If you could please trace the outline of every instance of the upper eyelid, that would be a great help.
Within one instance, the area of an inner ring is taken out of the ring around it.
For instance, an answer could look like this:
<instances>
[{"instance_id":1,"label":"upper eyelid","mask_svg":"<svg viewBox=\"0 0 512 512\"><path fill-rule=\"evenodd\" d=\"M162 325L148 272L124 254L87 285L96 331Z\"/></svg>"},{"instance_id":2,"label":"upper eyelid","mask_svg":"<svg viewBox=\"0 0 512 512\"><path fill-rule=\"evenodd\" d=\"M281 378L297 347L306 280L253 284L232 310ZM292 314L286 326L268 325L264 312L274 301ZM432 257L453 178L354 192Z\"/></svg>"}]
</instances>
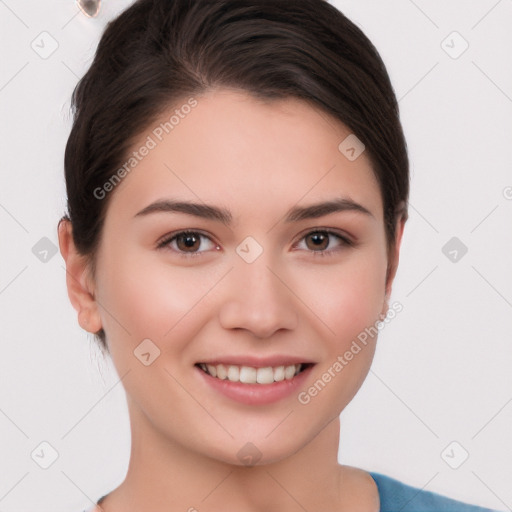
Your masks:
<instances>
[{"instance_id":1,"label":"upper eyelid","mask_svg":"<svg viewBox=\"0 0 512 512\"><path fill-rule=\"evenodd\" d=\"M178 236L183 235L188 233L197 234L210 240L214 244L219 245L211 235L199 229L184 229L165 235L159 239L156 244L157 247L161 247L170 243L170 242L175 240Z\"/></svg>"},{"instance_id":2,"label":"upper eyelid","mask_svg":"<svg viewBox=\"0 0 512 512\"><path fill-rule=\"evenodd\" d=\"M344 231L338 228L324 227L316 227L314 228L309 228L297 235L297 239L300 240L309 234L317 232L326 232L335 236L337 236L343 239L347 239L349 241L355 241L354 237L353 237Z\"/></svg>"}]
</instances>

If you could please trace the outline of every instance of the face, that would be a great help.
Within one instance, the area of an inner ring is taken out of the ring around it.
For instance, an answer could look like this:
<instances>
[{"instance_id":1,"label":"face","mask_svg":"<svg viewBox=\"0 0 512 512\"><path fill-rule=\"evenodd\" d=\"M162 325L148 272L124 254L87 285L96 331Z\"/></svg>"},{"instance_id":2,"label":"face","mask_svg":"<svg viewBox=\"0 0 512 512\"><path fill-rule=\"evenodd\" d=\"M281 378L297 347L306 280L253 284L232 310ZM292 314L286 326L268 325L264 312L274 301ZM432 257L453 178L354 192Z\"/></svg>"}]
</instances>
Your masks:
<instances>
[{"instance_id":1,"label":"face","mask_svg":"<svg viewBox=\"0 0 512 512\"><path fill-rule=\"evenodd\" d=\"M351 162L337 147L351 132L329 116L294 98L266 104L242 92L215 90L197 98L194 108L187 108L169 133L157 129L160 121L143 133L133 150L153 146L112 191L99 249L94 292L97 319L106 332L110 353L138 420L184 448L234 464L243 464L244 450L256 452L262 464L287 457L312 440L330 421L337 417L359 388L367 374L374 352L376 336L361 343L365 329L376 324L385 308L387 256L381 193L365 152ZM222 381L223 371L222 363L230 378ZM174 109L160 119L168 121Z\"/></svg>"}]
</instances>

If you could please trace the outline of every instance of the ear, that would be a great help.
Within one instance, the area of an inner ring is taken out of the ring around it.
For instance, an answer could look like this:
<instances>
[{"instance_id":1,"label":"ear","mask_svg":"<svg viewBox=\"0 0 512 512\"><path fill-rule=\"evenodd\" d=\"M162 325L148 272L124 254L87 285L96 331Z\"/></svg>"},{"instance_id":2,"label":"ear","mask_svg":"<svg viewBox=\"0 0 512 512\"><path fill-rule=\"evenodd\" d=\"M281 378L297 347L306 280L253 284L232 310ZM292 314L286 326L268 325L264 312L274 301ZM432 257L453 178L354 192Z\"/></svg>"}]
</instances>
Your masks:
<instances>
[{"instance_id":1,"label":"ear","mask_svg":"<svg viewBox=\"0 0 512 512\"><path fill-rule=\"evenodd\" d=\"M60 251L66 263L66 284L70 301L72 305L78 313L78 320L81 327L90 332L95 333L101 329L102 325L97 303L94 294L94 284L90 274L89 260L84 256L78 253L74 244L72 234L72 226L70 220L64 217L59 221L58 228L58 235Z\"/></svg>"},{"instance_id":2,"label":"ear","mask_svg":"<svg viewBox=\"0 0 512 512\"><path fill-rule=\"evenodd\" d=\"M383 309L381 312L382 319L385 317L389 308L389 301L391 294L392 286L398 267L401 244L406 220L408 215L400 214L396 222L395 239L393 247L389 256L388 266L387 270L385 286L385 297Z\"/></svg>"}]
</instances>

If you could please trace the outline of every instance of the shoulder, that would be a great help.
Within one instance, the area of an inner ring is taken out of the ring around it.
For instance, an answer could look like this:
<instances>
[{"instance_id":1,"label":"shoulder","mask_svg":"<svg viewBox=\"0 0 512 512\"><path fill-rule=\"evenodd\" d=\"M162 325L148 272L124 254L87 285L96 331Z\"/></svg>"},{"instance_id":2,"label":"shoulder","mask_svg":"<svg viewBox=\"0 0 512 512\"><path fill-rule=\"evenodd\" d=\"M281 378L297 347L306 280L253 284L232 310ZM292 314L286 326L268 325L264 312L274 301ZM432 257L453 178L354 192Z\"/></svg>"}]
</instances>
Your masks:
<instances>
[{"instance_id":1,"label":"shoulder","mask_svg":"<svg viewBox=\"0 0 512 512\"><path fill-rule=\"evenodd\" d=\"M379 512L379 498L378 489L375 482L370 473L356 467L341 465L340 482L340 492L342 496L342 501L345 509L352 512L365 511Z\"/></svg>"},{"instance_id":2,"label":"shoulder","mask_svg":"<svg viewBox=\"0 0 512 512\"><path fill-rule=\"evenodd\" d=\"M403 512L497 512L490 509L464 503L430 491L425 491L418 488L407 485L391 477L378 473L370 472L369 474L375 482L377 486L380 499L380 512L395 512L400 509Z\"/></svg>"}]
</instances>

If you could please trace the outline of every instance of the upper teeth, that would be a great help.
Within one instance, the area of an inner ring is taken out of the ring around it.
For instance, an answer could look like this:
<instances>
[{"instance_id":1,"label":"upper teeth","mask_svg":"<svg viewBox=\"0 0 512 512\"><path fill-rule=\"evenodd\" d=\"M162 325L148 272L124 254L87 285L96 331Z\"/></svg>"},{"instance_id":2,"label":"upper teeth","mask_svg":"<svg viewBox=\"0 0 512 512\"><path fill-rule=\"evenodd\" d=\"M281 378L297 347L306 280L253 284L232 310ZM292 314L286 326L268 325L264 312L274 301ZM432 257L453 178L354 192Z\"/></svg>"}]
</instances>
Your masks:
<instances>
[{"instance_id":1,"label":"upper teeth","mask_svg":"<svg viewBox=\"0 0 512 512\"><path fill-rule=\"evenodd\" d=\"M234 382L268 384L291 379L300 372L302 365L296 364L287 366L269 367L257 368L246 366L227 365L221 364L214 365L202 363L199 366L206 372L212 376L222 380L227 379Z\"/></svg>"}]
</instances>

